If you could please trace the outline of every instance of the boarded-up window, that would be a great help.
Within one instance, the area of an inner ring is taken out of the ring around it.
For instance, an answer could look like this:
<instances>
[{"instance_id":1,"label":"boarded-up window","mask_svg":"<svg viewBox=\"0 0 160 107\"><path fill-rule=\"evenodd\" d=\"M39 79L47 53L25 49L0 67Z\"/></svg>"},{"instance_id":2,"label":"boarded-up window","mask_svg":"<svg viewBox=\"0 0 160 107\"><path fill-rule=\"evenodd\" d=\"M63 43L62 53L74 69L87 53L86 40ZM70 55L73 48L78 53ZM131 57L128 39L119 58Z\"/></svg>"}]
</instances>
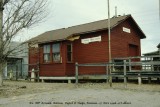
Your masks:
<instances>
[{"instance_id":1,"label":"boarded-up window","mask_svg":"<svg viewBox=\"0 0 160 107\"><path fill-rule=\"evenodd\" d=\"M52 48L53 58L54 62L59 62L60 60L60 44L58 43L54 44L53 43Z\"/></svg>"},{"instance_id":2,"label":"boarded-up window","mask_svg":"<svg viewBox=\"0 0 160 107\"><path fill-rule=\"evenodd\" d=\"M50 45L44 45L43 48L44 60L44 62L50 62L51 61L50 50Z\"/></svg>"}]
</instances>

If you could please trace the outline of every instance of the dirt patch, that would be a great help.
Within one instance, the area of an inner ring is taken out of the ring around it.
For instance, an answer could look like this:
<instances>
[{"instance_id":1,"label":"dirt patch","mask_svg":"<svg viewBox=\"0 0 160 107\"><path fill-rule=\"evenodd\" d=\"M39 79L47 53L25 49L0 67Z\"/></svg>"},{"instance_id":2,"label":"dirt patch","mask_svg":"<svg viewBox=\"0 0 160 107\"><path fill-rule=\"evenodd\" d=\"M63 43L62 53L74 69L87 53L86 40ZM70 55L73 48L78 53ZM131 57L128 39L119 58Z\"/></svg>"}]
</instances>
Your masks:
<instances>
[{"instance_id":1,"label":"dirt patch","mask_svg":"<svg viewBox=\"0 0 160 107\"><path fill-rule=\"evenodd\" d=\"M31 94L44 92L51 91L55 91L59 89L70 88L71 88L75 85L62 83L61 84L59 83L36 83L28 81L4 81L4 86L2 87L0 87L0 98L3 97L19 96L20 95Z\"/></svg>"},{"instance_id":2,"label":"dirt patch","mask_svg":"<svg viewBox=\"0 0 160 107\"><path fill-rule=\"evenodd\" d=\"M48 92L50 91L55 92L60 90L71 89L71 90L76 88L93 89L106 89L110 88L109 84L103 83L86 83L75 85L77 84L60 83L36 83L28 81L4 81L4 86L2 87L0 87L0 98L15 96L23 95L27 94L31 94L44 92ZM113 89L127 90L138 91L147 91L156 92L160 92L160 84L144 84L140 85L136 84L127 84L127 88L124 88L124 84L122 83L113 83Z\"/></svg>"}]
</instances>

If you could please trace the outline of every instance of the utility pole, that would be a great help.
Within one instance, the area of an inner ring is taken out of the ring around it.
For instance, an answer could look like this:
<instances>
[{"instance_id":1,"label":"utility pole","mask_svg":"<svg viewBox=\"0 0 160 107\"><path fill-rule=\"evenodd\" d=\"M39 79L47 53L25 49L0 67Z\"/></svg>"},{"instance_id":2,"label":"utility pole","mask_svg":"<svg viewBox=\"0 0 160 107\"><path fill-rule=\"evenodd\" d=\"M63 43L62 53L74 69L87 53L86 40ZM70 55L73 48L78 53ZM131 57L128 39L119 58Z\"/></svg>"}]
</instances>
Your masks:
<instances>
[{"instance_id":1,"label":"utility pole","mask_svg":"<svg viewBox=\"0 0 160 107\"><path fill-rule=\"evenodd\" d=\"M108 1L108 42L109 54L109 63L111 63L111 45L110 40L111 42L110 37L111 39L110 35L111 37L110 30L110 9L109 0Z\"/></svg>"},{"instance_id":2,"label":"utility pole","mask_svg":"<svg viewBox=\"0 0 160 107\"><path fill-rule=\"evenodd\" d=\"M108 46L109 60L109 72L108 70L109 74L111 75L111 61L112 63L111 58L111 41L110 43L111 39L110 35L111 37L110 24L110 4L109 0L108 1ZM109 79L110 87L112 87L112 78L113 77L109 76Z\"/></svg>"}]
</instances>

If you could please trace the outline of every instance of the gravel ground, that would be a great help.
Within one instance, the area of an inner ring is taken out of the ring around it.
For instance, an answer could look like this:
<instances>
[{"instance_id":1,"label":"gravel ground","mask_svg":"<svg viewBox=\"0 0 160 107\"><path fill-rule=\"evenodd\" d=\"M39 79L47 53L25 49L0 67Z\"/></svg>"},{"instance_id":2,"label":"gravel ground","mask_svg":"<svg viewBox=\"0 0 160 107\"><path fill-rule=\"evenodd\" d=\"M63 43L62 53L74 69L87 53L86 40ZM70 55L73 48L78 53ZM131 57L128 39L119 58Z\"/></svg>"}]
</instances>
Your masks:
<instances>
[{"instance_id":1,"label":"gravel ground","mask_svg":"<svg viewBox=\"0 0 160 107\"><path fill-rule=\"evenodd\" d=\"M103 83L86 83L75 85L76 84L58 83L36 83L25 81L4 81L4 86L0 88L0 107L14 107L12 106L21 107L74 107L100 107L145 107L160 107L160 101L159 103L160 95L160 84L144 84L140 85L134 84L127 84L127 88L125 89L123 83L113 83L113 87L111 88L110 89L109 84ZM62 103L60 104L54 104L56 103Z\"/></svg>"}]
</instances>

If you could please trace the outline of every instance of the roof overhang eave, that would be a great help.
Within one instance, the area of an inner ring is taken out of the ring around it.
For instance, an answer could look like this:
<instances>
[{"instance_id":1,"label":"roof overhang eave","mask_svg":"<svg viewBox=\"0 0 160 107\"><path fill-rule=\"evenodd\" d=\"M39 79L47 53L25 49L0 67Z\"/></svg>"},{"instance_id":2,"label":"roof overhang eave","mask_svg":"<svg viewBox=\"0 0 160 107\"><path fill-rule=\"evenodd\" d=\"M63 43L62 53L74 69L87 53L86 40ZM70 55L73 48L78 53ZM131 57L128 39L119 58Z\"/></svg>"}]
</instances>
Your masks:
<instances>
[{"instance_id":1,"label":"roof overhang eave","mask_svg":"<svg viewBox=\"0 0 160 107\"><path fill-rule=\"evenodd\" d=\"M65 39L60 39L47 41L37 42L37 44L44 44L54 42L58 42L67 40L67 38L63 38Z\"/></svg>"}]
</instances>

